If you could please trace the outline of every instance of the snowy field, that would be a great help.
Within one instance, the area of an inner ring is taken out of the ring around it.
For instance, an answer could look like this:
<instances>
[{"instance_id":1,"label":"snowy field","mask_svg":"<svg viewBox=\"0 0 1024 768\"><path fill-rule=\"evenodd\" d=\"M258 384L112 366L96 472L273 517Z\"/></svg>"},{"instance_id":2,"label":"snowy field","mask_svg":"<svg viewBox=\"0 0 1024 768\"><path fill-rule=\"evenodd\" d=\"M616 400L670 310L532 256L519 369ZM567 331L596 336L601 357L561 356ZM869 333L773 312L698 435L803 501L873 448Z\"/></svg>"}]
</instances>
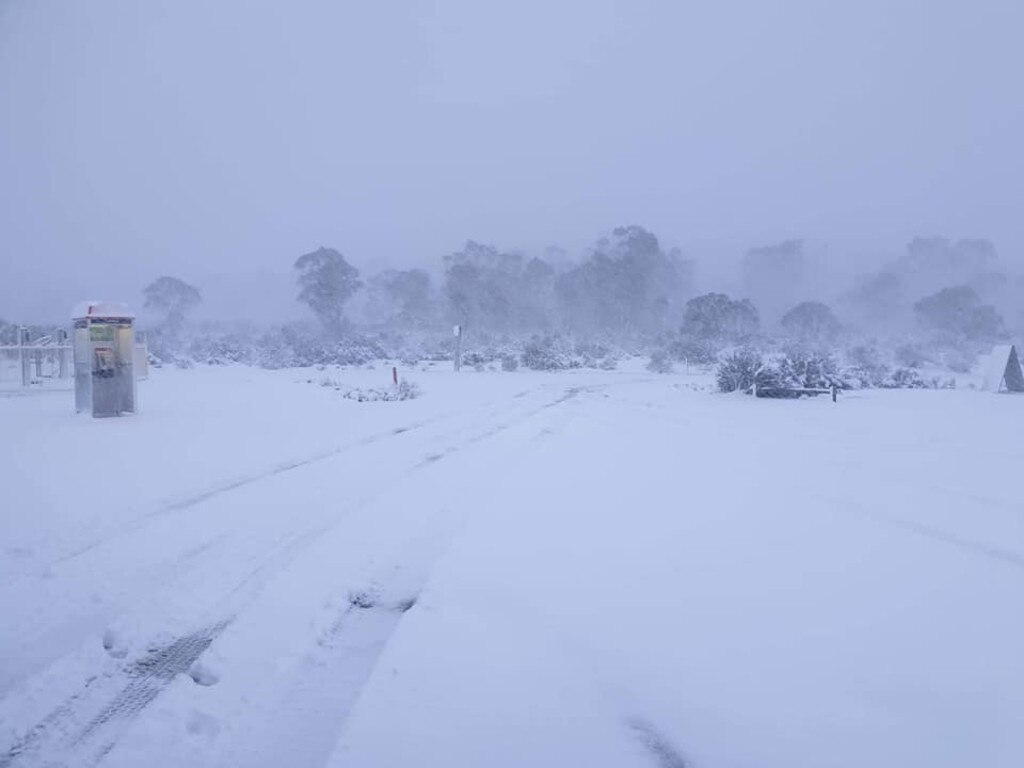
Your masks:
<instances>
[{"instance_id":1,"label":"snowy field","mask_svg":"<svg viewBox=\"0 0 1024 768\"><path fill-rule=\"evenodd\" d=\"M362 387L387 385L391 370L266 371L240 367L155 370L139 387L140 414L101 421L72 414L70 391L0 398L0 768L28 766L476 766L941 767L1024 766L1024 509L1020 495L1022 398L967 391L867 391L798 402L713 394L707 377L649 374L638 364L612 372L403 372L423 388L419 400L358 404L321 380Z\"/></svg>"}]
</instances>

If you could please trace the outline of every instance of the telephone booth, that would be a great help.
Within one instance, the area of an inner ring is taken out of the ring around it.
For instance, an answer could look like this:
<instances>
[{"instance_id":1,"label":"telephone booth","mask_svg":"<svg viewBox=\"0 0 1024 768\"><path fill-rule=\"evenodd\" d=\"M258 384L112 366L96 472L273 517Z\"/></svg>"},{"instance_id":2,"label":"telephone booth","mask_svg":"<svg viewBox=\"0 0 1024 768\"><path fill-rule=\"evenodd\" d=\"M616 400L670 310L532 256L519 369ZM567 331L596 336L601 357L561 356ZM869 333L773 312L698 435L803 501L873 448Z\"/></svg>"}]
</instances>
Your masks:
<instances>
[{"instance_id":1,"label":"telephone booth","mask_svg":"<svg viewBox=\"0 0 1024 768\"><path fill-rule=\"evenodd\" d=\"M94 417L118 416L136 412L136 390L134 370L134 314L123 305L109 302L85 302L75 307L72 318L75 380L75 412L90 411Z\"/></svg>"}]
</instances>

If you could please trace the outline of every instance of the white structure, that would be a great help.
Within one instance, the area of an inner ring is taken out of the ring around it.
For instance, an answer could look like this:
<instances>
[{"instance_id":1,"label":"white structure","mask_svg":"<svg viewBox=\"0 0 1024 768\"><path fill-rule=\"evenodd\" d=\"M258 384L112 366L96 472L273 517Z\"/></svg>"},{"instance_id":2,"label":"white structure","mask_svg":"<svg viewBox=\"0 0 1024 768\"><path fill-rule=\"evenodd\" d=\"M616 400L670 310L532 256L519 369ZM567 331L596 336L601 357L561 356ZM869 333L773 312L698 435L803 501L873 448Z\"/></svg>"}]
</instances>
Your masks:
<instances>
[{"instance_id":1,"label":"white structure","mask_svg":"<svg viewBox=\"0 0 1024 768\"><path fill-rule=\"evenodd\" d=\"M1024 392L1024 378L1016 349L1013 345L1000 345L995 347L983 367L983 377L982 388L987 391L994 392Z\"/></svg>"},{"instance_id":2,"label":"white structure","mask_svg":"<svg viewBox=\"0 0 1024 768\"><path fill-rule=\"evenodd\" d=\"M15 344L0 346L0 386L17 386L21 387L50 385L71 378L71 345L67 342L67 331L61 330L52 334L31 339L27 328L19 327Z\"/></svg>"},{"instance_id":3,"label":"white structure","mask_svg":"<svg viewBox=\"0 0 1024 768\"><path fill-rule=\"evenodd\" d=\"M75 401L76 413L89 409L94 417L115 416L136 412L136 394L134 368L135 347L134 340L134 314L123 305L114 302L81 302L72 312L75 379Z\"/></svg>"}]
</instances>

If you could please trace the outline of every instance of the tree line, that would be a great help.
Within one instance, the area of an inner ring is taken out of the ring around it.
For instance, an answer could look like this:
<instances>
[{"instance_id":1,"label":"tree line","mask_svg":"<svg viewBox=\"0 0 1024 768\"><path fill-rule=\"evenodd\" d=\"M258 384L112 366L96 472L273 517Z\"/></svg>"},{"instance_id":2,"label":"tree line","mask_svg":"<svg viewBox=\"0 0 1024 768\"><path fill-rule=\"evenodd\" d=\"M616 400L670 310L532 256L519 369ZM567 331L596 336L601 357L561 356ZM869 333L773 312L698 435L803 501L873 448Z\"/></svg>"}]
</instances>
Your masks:
<instances>
[{"instance_id":1,"label":"tree line","mask_svg":"<svg viewBox=\"0 0 1024 768\"><path fill-rule=\"evenodd\" d=\"M990 341L1007 335L1007 324L995 305L984 298L1020 285L996 269L995 250L988 241L915 238L900 260L863 279L835 299L841 315L814 293L805 245L800 239L749 249L741 265L742 299L715 292L695 295L694 262L675 248L665 248L652 232L636 225L617 228L596 242L583 259L568 265L471 241L443 258L440 285L426 269L386 270L365 278L338 250L324 246L298 257L293 264L299 301L309 307L327 336L340 337L355 330L439 330L453 322L482 337L519 337L537 334L563 334L619 340L650 340L676 333L680 343L697 342L719 346L752 340L765 330L763 310L790 336L805 343L832 344L852 326L899 326L900 318L913 317L918 328L963 339ZM146 307L162 312L165 332L178 333L187 315L202 301L198 289L175 277L163 276L144 290ZM354 318L351 309L355 299L361 297L362 308ZM912 291L930 291L911 301Z\"/></svg>"}]
</instances>

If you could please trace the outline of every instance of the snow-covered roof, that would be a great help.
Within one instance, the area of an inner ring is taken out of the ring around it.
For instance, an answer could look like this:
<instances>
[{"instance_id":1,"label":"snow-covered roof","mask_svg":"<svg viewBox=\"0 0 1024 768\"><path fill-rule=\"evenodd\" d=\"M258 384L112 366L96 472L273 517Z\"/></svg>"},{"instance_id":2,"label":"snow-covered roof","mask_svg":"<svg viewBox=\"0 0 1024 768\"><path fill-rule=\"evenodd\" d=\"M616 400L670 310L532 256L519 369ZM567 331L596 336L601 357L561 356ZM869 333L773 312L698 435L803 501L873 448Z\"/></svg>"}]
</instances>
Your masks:
<instances>
[{"instance_id":1,"label":"snow-covered roof","mask_svg":"<svg viewBox=\"0 0 1024 768\"><path fill-rule=\"evenodd\" d=\"M998 392L1002 386L1013 348L1012 345L996 345L987 359L981 362L982 382L982 388L987 391Z\"/></svg>"},{"instance_id":2,"label":"snow-covered roof","mask_svg":"<svg viewBox=\"0 0 1024 768\"><path fill-rule=\"evenodd\" d=\"M135 318L135 313L128 309L127 305L118 302L98 301L85 301L75 305L72 314L72 320L84 319L89 317L110 318L131 319Z\"/></svg>"}]
</instances>

